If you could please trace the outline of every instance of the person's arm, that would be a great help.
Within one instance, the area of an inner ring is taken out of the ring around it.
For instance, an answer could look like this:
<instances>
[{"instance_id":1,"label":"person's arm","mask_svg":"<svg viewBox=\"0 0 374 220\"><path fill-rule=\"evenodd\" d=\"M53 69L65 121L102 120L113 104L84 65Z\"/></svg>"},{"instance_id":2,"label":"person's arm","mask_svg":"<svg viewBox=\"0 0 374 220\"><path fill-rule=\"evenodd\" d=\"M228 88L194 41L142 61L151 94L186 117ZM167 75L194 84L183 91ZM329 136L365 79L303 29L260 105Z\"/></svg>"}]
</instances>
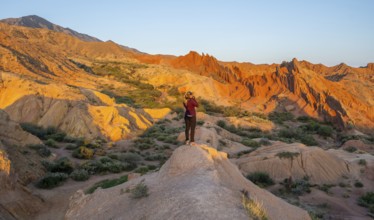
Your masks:
<instances>
[{"instance_id":1,"label":"person's arm","mask_svg":"<svg viewBox=\"0 0 374 220\"><path fill-rule=\"evenodd\" d=\"M183 105L187 110L187 105L185 101L183 101Z\"/></svg>"},{"instance_id":2,"label":"person's arm","mask_svg":"<svg viewBox=\"0 0 374 220\"><path fill-rule=\"evenodd\" d=\"M193 96L191 100L194 106L194 107L198 107L199 106L197 100L196 102L195 96L194 98Z\"/></svg>"}]
</instances>

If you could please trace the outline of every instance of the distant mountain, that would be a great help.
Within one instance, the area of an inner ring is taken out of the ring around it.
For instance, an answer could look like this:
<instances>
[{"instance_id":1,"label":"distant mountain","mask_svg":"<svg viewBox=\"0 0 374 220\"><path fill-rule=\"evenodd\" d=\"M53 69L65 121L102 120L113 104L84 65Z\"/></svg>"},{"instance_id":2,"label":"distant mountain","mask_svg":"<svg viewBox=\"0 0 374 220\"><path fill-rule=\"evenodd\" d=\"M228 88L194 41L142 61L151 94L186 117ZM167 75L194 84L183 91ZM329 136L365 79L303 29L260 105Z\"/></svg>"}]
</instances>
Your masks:
<instances>
[{"instance_id":1,"label":"distant mountain","mask_svg":"<svg viewBox=\"0 0 374 220\"><path fill-rule=\"evenodd\" d=\"M81 40L88 42L101 42L101 40L91 36L77 32L69 28L65 28L58 25L54 24L43 18L35 15L29 15L31 16L26 16L18 18L11 18L0 20L0 22L6 23L10 25L24 26L26 27L37 28L41 28L48 29L53 31L65 33L78 38Z\"/></svg>"}]
</instances>

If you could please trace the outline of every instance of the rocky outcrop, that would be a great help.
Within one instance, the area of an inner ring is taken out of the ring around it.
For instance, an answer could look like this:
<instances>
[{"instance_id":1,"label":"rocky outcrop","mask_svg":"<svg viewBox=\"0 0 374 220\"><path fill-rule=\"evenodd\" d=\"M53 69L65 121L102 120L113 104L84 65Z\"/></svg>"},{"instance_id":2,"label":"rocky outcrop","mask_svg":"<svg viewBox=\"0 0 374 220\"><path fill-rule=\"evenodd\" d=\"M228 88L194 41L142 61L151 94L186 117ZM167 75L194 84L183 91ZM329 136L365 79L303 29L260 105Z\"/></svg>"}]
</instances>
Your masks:
<instances>
[{"instance_id":1,"label":"rocky outcrop","mask_svg":"<svg viewBox=\"0 0 374 220\"><path fill-rule=\"evenodd\" d=\"M259 202L263 207L269 219L291 220L310 219L307 212L286 202L266 191L258 187L243 177L239 170L227 158L226 154L204 145L196 146L182 146L175 150L170 158L157 173L146 175L110 189L98 190L91 195L85 195L79 190L71 199L69 208L64 219L101 219L105 218L122 219L214 219L249 219L241 203L241 190L247 190L251 198ZM141 199L132 199L129 193L121 193L132 187L141 181L149 187L149 196Z\"/></svg>"},{"instance_id":2,"label":"rocky outcrop","mask_svg":"<svg viewBox=\"0 0 374 220\"><path fill-rule=\"evenodd\" d=\"M288 144L280 142L276 142L269 146L265 146L260 148L246 156L237 160L236 163L241 171L246 175L255 172L263 172L267 173L277 182L281 182L285 179L292 177L293 180L302 179L307 176L312 184L337 184L342 180L343 176L351 176L356 174L357 167L352 168L342 159L338 157L334 154L317 147L307 147L302 144L296 143L292 144Z\"/></svg>"},{"instance_id":3,"label":"rocky outcrop","mask_svg":"<svg viewBox=\"0 0 374 220\"><path fill-rule=\"evenodd\" d=\"M38 144L42 142L36 137L22 130L21 126L17 123L15 121L11 120L8 114L4 111L0 109L0 141L10 146L16 145L17 146L24 146L30 144Z\"/></svg>"},{"instance_id":4,"label":"rocky outcrop","mask_svg":"<svg viewBox=\"0 0 374 220\"><path fill-rule=\"evenodd\" d=\"M66 33L67 34L76 37L81 40L89 42L100 42L100 40L94 37L84 34L75 31L69 28L64 28L58 25L52 23L46 20L45 19L35 15L29 15L31 16L26 16L18 18L11 18L0 20L0 22L6 23L12 25L22 26L34 28L43 28L58 32Z\"/></svg>"},{"instance_id":5,"label":"rocky outcrop","mask_svg":"<svg viewBox=\"0 0 374 220\"><path fill-rule=\"evenodd\" d=\"M8 73L3 74L5 82L0 94L0 107L8 114L10 119L17 122L26 122L45 127L53 126L59 129L74 137L84 137L87 139L95 139L99 137L115 141L131 136L134 131L143 130L151 126L154 120L160 117L157 113L157 109L147 112L141 109L132 108L124 104L116 104L113 99L104 94L94 90L86 89L72 89L65 85L49 84L45 84L37 83L27 79L23 79L16 75ZM158 113L164 116L168 113L168 109L163 109ZM26 136L17 135L23 142L27 143Z\"/></svg>"}]
</instances>

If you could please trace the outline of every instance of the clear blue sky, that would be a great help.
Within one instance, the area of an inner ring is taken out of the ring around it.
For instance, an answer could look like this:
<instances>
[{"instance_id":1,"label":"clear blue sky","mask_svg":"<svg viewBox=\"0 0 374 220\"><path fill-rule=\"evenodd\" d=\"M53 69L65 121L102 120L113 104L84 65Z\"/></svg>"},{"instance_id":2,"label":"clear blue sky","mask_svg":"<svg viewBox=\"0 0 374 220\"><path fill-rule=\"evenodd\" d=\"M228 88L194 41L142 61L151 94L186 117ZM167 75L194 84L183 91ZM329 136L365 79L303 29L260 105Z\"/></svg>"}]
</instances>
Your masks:
<instances>
[{"instance_id":1,"label":"clear blue sky","mask_svg":"<svg viewBox=\"0 0 374 220\"><path fill-rule=\"evenodd\" d=\"M103 40L112 40L120 44L132 47L151 54L167 54L180 55L185 54L192 50L211 54L221 60L260 63L279 63L284 60L291 60L294 56L300 60L306 59L314 63L321 63L331 66L342 62L355 66L363 66L370 62L374 62L374 0L289 0L285 1L267 0L231 0L190 0L186 1L178 0L122 0L107 0L103 1L87 0L67 0L63 1L49 0L0 0L0 18L17 17L34 14L43 17L52 22L99 38Z\"/></svg>"}]
</instances>

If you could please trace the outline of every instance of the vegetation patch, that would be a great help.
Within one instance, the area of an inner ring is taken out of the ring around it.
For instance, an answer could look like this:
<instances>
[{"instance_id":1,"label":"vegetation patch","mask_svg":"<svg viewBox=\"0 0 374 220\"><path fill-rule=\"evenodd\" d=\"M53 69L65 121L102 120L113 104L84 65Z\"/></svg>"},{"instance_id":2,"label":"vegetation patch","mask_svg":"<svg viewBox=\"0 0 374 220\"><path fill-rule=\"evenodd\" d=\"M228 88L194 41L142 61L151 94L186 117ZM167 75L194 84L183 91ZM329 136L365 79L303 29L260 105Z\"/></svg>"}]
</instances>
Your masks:
<instances>
[{"instance_id":1,"label":"vegetation patch","mask_svg":"<svg viewBox=\"0 0 374 220\"><path fill-rule=\"evenodd\" d=\"M118 178L112 179L106 179L96 183L91 187L87 190L85 192L86 194L90 194L94 192L96 189L100 188L105 189L113 187L121 184L128 181L128 175L125 175Z\"/></svg>"},{"instance_id":2,"label":"vegetation patch","mask_svg":"<svg viewBox=\"0 0 374 220\"><path fill-rule=\"evenodd\" d=\"M49 127L45 128L31 123L20 123L20 125L22 128L24 130L34 135L43 140L51 139L57 141L64 141L62 140L66 137L66 133L63 132L54 127Z\"/></svg>"},{"instance_id":3,"label":"vegetation patch","mask_svg":"<svg viewBox=\"0 0 374 220\"><path fill-rule=\"evenodd\" d=\"M72 162L66 157L63 157L53 162L47 161L42 161L42 164L49 172L56 173L54 172L70 174L74 170L74 166Z\"/></svg>"},{"instance_id":4,"label":"vegetation patch","mask_svg":"<svg viewBox=\"0 0 374 220\"><path fill-rule=\"evenodd\" d=\"M246 176L247 180L248 179L255 184L263 188L266 187L273 185L274 185L274 182L268 174L263 172L255 172Z\"/></svg>"},{"instance_id":5,"label":"vegetation patch","mask_svg":"<svg viewBox=\"0 0 374 220\"><path fill-rule=\"evenodd\" d=\"M244 190L242 190L242 204L244 208L247 212L251 219L256 220L267 220L268 218L265 210L262 203L261 203L255 199L251 199L248 192Z\"/></svg>"},{"instance_id":6,"label":"vegetation patch","mask_svg":"<svg viewBox=\"0 0 374 220\"><path fill-rule=\"evenodd\" d=\"M293 181L292 178L286 178L283 182L282 184L284 185L287 193L290 193L294 195L300 196L306 193L310 193L311 192L310 188L311 186L309 182L309 178L307 177L303 177L305 178ZM282 190L283 189L279 190L282 191Z\"/></svg>"},{"instance_id":7,"label":"vegetation patch","mask_svg":"<svg viewBox=\"0 0 374 220\"><path fill-rule=\"evenodd\" d=\"M68 176L68 174L64 173L48 173L43 177L36 183L36 187L44 189L50 189L58 186L62 184L63 182L67 180Z\"/></svg>"},{"instance_id":8,"label":"vegetation patch","mask_svg":"<svg viewBox=\"0 0 374 220\"><path fill-rule=\"evenodd\" d=\"M297 157L301 154L298 152L294 152L282 151L284 152L280 152L275 155L281 159L289 159L293 160L295 156L296 157Z\"/></svg>"},{"instance_id":9,"label":"vegetation patch","mask_svg":"<svg viewBox=\"0 0 374 220\"><path fill-rule=\"evenodd\" d=\"M242 139L241 143L246 146L256 148L260 147L260 143L254 140L248 139L249 138L246 138Z\"/></svg>"},{"instance_id":10,"label":"vegetation patch","mask_svg":"<svg viewBox=\"0 0 374 220\"><path fill-rule=\"evenodd\" d=\"M138 199L143 197L147 197L149 195L148 192L148 186L142 182L138 183L133 189L131 189L130 193L131 191L131 197L134 199Z\"/></svg>"},{"instance_id":11,"label":"vegetation patch","mask_svg":"<svg viewBox=\"0 0 374 220\"><path fill-rule=\"evenodd\" d=\"M89 159L93 158L94 154L94 150L92 149L90 149L84 146L82 146L78 148L73 151L72 156L79 159Z\"/></svg>"},{"instance_id":12,"label":"vegetation patch","mask_svg":"<svg viewBox=\"0 0 374 220\"><path fill-rule=\"evenodd\" d=\"M42 157L49 157L51 154L50 148L49 150L45 145L41 144L35 144L33 145L28 145L28 147L34 150Z\"/></svg>"},{"instance_id":13,"label":"vegetation patch","mask_svg":"<svg viewBox=\"0 0 374 220\"><path fill-rule=\"evenodd\" d=\"M294 115L292 113L288 112L273 112L268 115L270 116L268 116L270 120L278 124L282 124L286 121L290 121L294 120Z\"/></svg>"},{"instance_id":14,"label":"vegetation patch","mask_svg":"<svg viewBox=\"0 0 374 220\"><path fill-rule=\"evenodd\" d=\"M364 159L360 159L358 162L358 164L362 166L366 166L367 164L366 160Z\"/></svg>"},{"instance_id":15,"label":"vegetation patch","mask_svg":"<svg viewBox=\"0 0 374 220\"><path fill-rule=\"evenodd\" d=\"M357 151L357 148L353 146L350 146L343 149L348 152L353 153Z\"/></svg>"},{"instance_id":16,"label":"vegetation patch","mask_svg":"<svg viewBox=\"0 0 374 220\"><path fill-rule=\"evenodd\" d=\"M373 216L374 212L374 192L372 191L366 193L357 200L358 204L361 206L368 208L369 211Z\"/></svg>"},{"instance_id":17,"label":"vegetation patch","mask_svg":"<svg viewBox=\"0 0 374 220\"><path fill-rule=\"evenodd\" d=\"M89 171L87 171L83 169L76 169L78 170L74 170L70 175L70 178L76 181L84 181L88 180L90 176L88 172Z\"/></svg>"}]
</instances>

